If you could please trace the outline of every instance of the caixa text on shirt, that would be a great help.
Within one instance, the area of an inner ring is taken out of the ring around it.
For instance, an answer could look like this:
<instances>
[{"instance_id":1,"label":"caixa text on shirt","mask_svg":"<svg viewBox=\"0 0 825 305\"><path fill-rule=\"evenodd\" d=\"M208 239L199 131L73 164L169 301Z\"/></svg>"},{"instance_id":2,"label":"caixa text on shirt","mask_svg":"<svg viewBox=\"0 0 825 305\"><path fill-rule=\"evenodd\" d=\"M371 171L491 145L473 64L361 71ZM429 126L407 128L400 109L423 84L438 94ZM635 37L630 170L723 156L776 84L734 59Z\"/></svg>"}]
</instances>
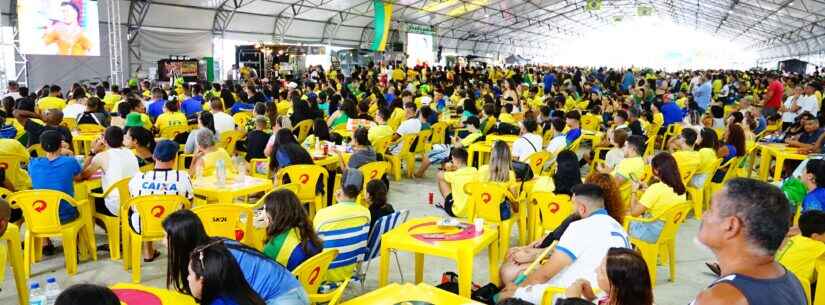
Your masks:
<instances>
[{"instance_id":1,"label":"caixa text on shirt","mask_svg":"<svg viewBox=\"0 0 825 305\"><path fill-rule=\"evenodd\" d=\"M175 183L158 182L152 181L147 181L143 183L141 187L146 190L161 191L177 191L178 187Z\"/></svg>"}]
</instances>

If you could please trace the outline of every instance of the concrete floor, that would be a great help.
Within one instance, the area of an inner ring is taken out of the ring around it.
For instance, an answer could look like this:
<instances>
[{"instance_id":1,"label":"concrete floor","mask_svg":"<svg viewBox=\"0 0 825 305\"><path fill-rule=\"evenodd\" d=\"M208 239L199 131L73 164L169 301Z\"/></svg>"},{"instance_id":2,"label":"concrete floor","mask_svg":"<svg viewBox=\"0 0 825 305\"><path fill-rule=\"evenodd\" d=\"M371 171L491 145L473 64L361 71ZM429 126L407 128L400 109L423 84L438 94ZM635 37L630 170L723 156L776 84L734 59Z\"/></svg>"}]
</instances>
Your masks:
<instances>
[{"instance_id":1,"label":"concrete floor","mask_svg":"<svg viewBox=\"0 0 825 305\"><path fill-rule=\"evenodd\" d=\"M658 270L658 278L655 289L655 302L659 305L680 305L689 303L698 292L711 282L714 278L706 269L703 263L712 259L712 254L697 246L694 240L700 224L696 219L689 219L682 227L678 235L677 248L677 270L675 282L668 282L667 268L661 265ZM80 263L78 273L71 277L67 277L62 253L46 258L33 266L32 279L44 283L47 276L55 276L63 288L78 283L92 283L104 285L130 281L130 274L122 269L122 262L109 260L108 253L101 252L97 261ZM440 199L434 180L434 171L430 170L426 179L409 180L405 179L400 182L391 182L390 201L396 210L409 209L411 218L434 215L443 216L443 212L427 205L427 192L435 192L436 201ZM158 261L142 264L142 283L149 286L165 287L166 257L165 252ZM442 272L456 270L455 262L435 257L426 257L424 282L438 285ZM7 269L0 293L0 304L17 304L17 297L11 270ZM483 252L474 259L476 267L473 282L483 284L489 281L487 266L487 253ZM413 281L413 256L402 252L399 254L406 281ZM370 267L366 282L367 292L377 287L377 259ZM349 299L363 293L360 286L356 284L348 289L345 299ZM391 263L390 282L401 282L395 263ZM106 239L101 230L97 236L98 243L103 244ZM513 244L517 241L517 236L513 235Z\"/></svg>"}]
</instances>

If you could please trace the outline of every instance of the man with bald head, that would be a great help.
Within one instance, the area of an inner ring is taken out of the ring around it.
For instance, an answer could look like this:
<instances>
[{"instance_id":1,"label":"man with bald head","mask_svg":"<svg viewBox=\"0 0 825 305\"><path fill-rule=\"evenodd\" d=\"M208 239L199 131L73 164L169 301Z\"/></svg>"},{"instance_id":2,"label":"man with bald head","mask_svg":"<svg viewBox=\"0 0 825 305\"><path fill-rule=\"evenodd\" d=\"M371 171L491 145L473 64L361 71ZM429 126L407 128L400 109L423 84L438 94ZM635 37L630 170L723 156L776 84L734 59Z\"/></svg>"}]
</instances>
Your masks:
<instances>
[{"instance_id":1,"label":"man with bald head","mask_svg":"<svg viewBox=\"0 0 825 305\"><path fill-rule=\"evenodd\" d=\"M698 238L700 242L712 250L718 259L721 276L697 296L691 305L791 305L806 304L806 297L799 281L794 275L773 259L774 255L788 232L793 214L785 194L776 186L751 179L739 178L728 181L722 190L713 195L710 208L703 218Z\"/></svg>"},{"instance_id":2,"label":"man with bald head","mask_svg":"<svg viewBox=\"0 0 825 305\"><path fill-rule=\"evenodd\" d=\"M46 109L42 117L33 111L34 107L30 100L22 99L14 113L15 118L24 128L27 134L28 140L27 148L35 144L39 144L40 135L47 130L53 130L58 132L61 136L62 146L71 150L72 148L72 136L70 131L65 127L60 125L63 119L63 114L61 110L57 109Z\"/></svg>"}]
</instances>

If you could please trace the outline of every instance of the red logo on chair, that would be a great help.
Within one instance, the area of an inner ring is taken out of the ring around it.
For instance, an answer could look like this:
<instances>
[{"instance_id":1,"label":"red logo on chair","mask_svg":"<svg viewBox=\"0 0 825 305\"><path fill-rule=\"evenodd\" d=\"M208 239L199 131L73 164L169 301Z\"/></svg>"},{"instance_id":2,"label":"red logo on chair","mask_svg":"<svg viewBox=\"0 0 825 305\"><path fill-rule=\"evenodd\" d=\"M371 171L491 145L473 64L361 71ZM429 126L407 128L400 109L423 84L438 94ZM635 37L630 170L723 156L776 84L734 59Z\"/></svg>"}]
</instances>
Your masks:
<instances>
[{"instance_id":1,"label":"red logo on chair","mask_svg":"<svg viewBox=\"0 0 825 305\"><path fill-rule=\"evenodd\" d=\"M159 205L155 206L151 209L150 214L157 218L159 218L164 214L165 210L165 209L162 205Z\"/></svg>"},{"instance_id":2,"label":"red logo on chair","mask_svg":"<svg viewBox=\"0 0 825 305\"><path fill-rule=\"evenodd\" d=\"M676 224L678 223L682 216L682 212L678 212L675 216L673 220L673 223Z\"/></svg>"},{"instance_id":3,"label":"red logo on chair","mask_svg":"<svg viewBox=\"0 0 825 305\"><path fill-rule=\"evenodd\" d=\"M240 229L236 229L234 233L235 233L235 240L237 241L241 241L243 239L245 235L244 231Z\"/></svg>"},{"instance_id":4,"label":"red logo on chair","mask_svg":"<svg viewBox=\"0 0 825 305\"><path fill-rule=\"evenodd\" d=\"M302 184L306 184L307 183L309 179L309 175L308 174L304 174L300 176L299 180Z\"/></svg>"},{"instance_id":5,"label":"red logo on chair","mask_svg":"<svg viewBox=\"0 0 825 305\"><path fill-rule=\"evenodd\" d=\"M554 214L558 212L560 208L560 206L556 203L550 203L548 206L549 211Z\"/></svg>"},{"instance_id":6,"label":"red logo on chair","mask_svg":"<svg viewBox=\"0 0 825 305\"><path fill-rule=\"evenodd\" d=\"M232 139L232 137L227 137L225 142L226 142L227 145L231 143Z\"/></svg>"},{"instance_id":7,"label":"red logo on chair","mask_svg":"<svg viewBox=\"0 0 825 305\"><path fill-rule=\"evenodd\" d=\"M8 164L5 162L0 162L0 169L3 169L4 170L8 168Z\"/></svg>"},{"instance_id":8,"label":"red logo on chair","mask_svg":"<svg viewBox=\"0 0 825 305\"><path fill-rule=\"evenodd\" d=\"M483 202L486 204L491 200L491 196L490 193L483 193L481 197Z\"/></svg>"},{"instance_id":9,"label":"red logo on chair","mask_svg":"<svg viewBox=\"0 0 825 305\"><path fill-rule=\"evenodd\" d=\"M377 170L372 170L370 174L370 180L375 179L377 175Z\"/></svg>"},{"instance_id":10,"label":"red logo on chair","mask_svg":"<svg viewBox=\"0 0 825 305\"><path fill-rule=\"evenodd\" d=\"M308 282L309 285L313 285L318 279L320 274L320 266L316 267L312 270L309 277Z\"/></svg>"},{"instance_id":11,"label":"red logo on chair","mask_svg":"<svg viewBox=\"0 0 825 305\"><path fill-rule=\"evenodd\" d=\"M45 201L41 200L36 200L32 205L32 206L36 212L41 213L47 208L47 204Z\"/></svg>"},{"instance_id":12,"label":"red logo on chair","mask_svg":"<svg viewBox=\"0 0 825 305\"><path fill-rule=\"evenodd\" d=\"M534 165L537 166L542 165L544 161L542 158L538 158L540 159L537 159Z\"/></svg>"}]
</instances>

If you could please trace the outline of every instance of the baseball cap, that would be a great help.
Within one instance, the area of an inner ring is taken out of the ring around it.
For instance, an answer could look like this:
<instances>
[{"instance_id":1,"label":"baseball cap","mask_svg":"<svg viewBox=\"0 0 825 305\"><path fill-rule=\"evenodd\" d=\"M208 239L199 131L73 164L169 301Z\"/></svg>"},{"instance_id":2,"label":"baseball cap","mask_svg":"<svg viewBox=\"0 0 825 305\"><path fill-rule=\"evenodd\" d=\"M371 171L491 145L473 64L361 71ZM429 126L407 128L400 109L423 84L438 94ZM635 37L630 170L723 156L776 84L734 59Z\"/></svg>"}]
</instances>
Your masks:
<instances>
[{"instance_id":1,"label":"baseball cap","mask_svg":"<svg viewBox=\"0 0 825 305\"><path fill-rule=\"evenodd\" d=\"M141 117L139 113L131 113L127 115L126 120L125 127L140 127L144 126Z\"/></svg>"},{"instance_id":2,"label":"baseball cap","mask_svg":"<svg viewBox=\"0 0 825 305\"><path fill-rule=\"evenodd\" d=\"M153 153L153 157L158 161L163 162L168 162L174 160L177 154L179 148L179 144L170 140L162 140L157 144Z\"/></svg>"}]
</instances>

